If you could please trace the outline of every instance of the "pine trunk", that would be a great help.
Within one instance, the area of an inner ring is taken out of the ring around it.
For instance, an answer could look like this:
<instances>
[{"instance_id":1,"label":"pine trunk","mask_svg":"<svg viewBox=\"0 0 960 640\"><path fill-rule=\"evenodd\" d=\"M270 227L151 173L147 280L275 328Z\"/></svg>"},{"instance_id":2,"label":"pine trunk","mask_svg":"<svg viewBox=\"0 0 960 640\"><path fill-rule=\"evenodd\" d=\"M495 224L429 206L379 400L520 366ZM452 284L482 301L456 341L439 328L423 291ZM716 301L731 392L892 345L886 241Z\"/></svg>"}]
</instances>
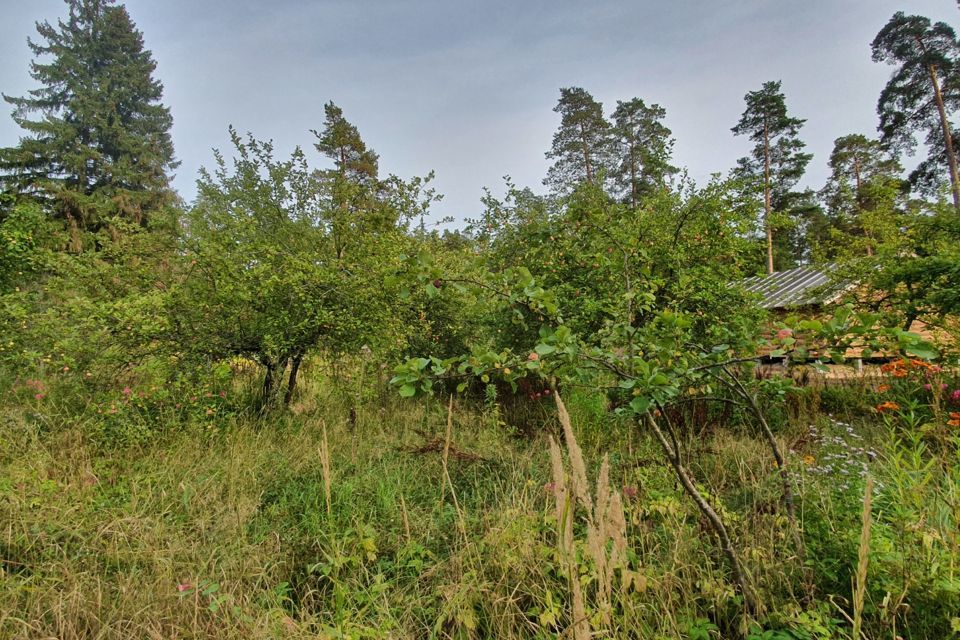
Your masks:
<instances>
[{"instance_id":1,"label":"pine trunk","mask_svg":"<svg viewBox=\"0 0 960 640\"><path fill-rule=\"evenodd\" d=\"M929 65L928 70L931 81L943 131L945 145L949 168L952 191L955 209L960 212L960 176L958 176L957 160L953 144L949 121L947 117L945 106L935 65Z\"/></svg>"},{"instance_id":2,"label":"pine trunk","mask_svg":"<svg viewBox=\"0 0 960 640\"><path fill-rule=\"evenodd\" d=\"M862 185L862 179L860 165L860 161L858 157L854 157L854 170L856 189L856 197L857 215L858 223L867 240L866 245L867 257L873 256L874 253L872 243L872 237L868 230L863 225L863 208Z\"/></svg>"},{"instance_id":3,"label":"pine trunk","mask_svg":"<svg viewBox=\"0 0 960 640\"><path fill-rule=\"evenodd\" d=\"M766 236L767 250L767 271L768 275L774 273L773 247L773 236L771 218L770 168L769 127L766 117L764 120L764 204L765 216L764 220Z\"/></svg>"},{"instance_id":4,"label":"pine trunk","mask_svg":"<svg viewBox=\"0 0 960 640\"><path fill-rule=\"evenodd\" d=\"M593 183L593 173L591 163L590 161L589 148L586 137L586 133L583 124L580 125L581 137L581 145L584 158L587 183Z\"/></svg>"}]
</instances>

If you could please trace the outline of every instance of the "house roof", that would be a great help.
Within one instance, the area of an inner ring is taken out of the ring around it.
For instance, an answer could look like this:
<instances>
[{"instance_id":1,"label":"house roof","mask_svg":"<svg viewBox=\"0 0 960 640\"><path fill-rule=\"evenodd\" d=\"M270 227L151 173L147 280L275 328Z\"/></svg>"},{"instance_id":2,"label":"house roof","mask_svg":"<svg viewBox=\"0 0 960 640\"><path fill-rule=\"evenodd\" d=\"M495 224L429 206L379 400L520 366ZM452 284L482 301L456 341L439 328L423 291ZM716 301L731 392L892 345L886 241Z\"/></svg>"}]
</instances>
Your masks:
<instances>
[{"instance_id":1,"label":"house roof","mask_svg":"<svg viewBox=\"0 0 960 640\"><path fill-rule=\"evenodd\" d=\"M776 309L825 304L835 301L846 287L838 286L831 276L836 267L833 263L816 267L806 266L778 272L765 276L757 276L745 279L738 283L747 291L761 295L760 306L767 309Z\"/></svg>"}]
</instances>

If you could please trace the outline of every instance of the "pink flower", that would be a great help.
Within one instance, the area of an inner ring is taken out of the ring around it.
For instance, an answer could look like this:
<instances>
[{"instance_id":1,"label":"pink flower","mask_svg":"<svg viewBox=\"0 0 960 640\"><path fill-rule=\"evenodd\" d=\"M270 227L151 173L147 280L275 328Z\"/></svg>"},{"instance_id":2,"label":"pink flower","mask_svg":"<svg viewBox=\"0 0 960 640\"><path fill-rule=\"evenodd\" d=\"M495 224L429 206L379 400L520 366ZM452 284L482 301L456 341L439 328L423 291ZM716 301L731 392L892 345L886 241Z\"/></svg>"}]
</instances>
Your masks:
<instances>
[{"instance_id":1,"label":"pink flower","mask_svg":"<svg viewBox=\"0 0 960 640\"><path fill-rule=\"evenodd\" d=\"M188 583L182 583L177 585L177 590L182 593L191 589L192 589L192 585Z\"/></svg>"},{"instance_id":2,"label":"pink flower","mask_svg":"<svg viewBox=\"0 0 960 640\"><path fill-rule=\"evenodd\" d=\"M557 487L556 483L552 482L544 484L544 490L549 493L553 494L556 493Z\"/></svg>"},{"instance_id":3,"label":"pink flower","mask_svg":"<svg viewBox=\"0 0 960 640\"><path fill-rule=\"evenodd\" d=\"M925 390L929 391L932 390L932 385L928 383L923 385Z\"/></svg>"},{"instance_id":4,"label":"pink flower","mask_svg":"<svg viewBox=\"0 0 960 640\"><path fill-rule=\"evenodd\" d=\"M783 328L777 332L776 336L779 340L783 340L792 336L792 330L787 328Z\"/></svg>"},{"instance_id":5,"label":"pink flower","mask_svg":"<svg viewBox=\"0 0 960 640\"><path fill-rule=\"evenodd\" d=\"M226 396L226 392L222 390L219 392L219 396L222 398L225 398Z\"/></svg>"},{"instance_id":6,"label":"pink flower","mask_svg":"<svg viewBox=\"0 0 960 640\"><path fill-rule=\"evenodd\" d=\"M42 393L37 393L33 396L36 400L40 400L44 398L44 394Z\"/></svg>"},{"instance_id":7,"label":"pink flower","mask_svg":"<svg viewBox=\"0 0 960 640\"><path fill-rule=\"evenodd\" d=\"M631 499L635 499L638 494L638 490L636 487L625 485L623 488L623 493L626 498Z\"/></svg>"},{"instance_id":8,"label":"pink flower","mask_svg":"<svg viewBox=\"0 0 960 640\"><path fill-rule=\"evenodd\" d=\"M126 386L122 391L123 395L128 396L132 395L132 389L128 386Z\"/></svg>"}]
</instances>

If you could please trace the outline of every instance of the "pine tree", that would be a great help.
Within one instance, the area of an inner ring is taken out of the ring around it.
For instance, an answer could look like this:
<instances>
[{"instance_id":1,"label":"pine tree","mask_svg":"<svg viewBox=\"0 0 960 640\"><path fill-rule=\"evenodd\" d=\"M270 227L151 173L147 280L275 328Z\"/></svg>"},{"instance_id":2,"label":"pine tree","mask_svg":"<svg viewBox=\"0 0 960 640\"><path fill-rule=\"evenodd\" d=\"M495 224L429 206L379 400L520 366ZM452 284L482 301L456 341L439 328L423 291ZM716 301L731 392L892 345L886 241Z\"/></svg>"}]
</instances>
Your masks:
<instances>
[{"instance_id":1,"label":"pine tree","mask_svg":"<svg viewBox=\"0 0 960 640\"><path fill-rule=\"evenodd\" d=\"M615 191L635 209L644 195L664 186L669 177L679 170L670 164L673 141L670 130L662 122L666 115L665 109L656 104L648 106L639 97L628 101L618 101L616 110L612 113L613 123L612 131L614 160L611 174Z\"/></svg>"},{"instance_id":2,"label":"pine tree","mask_svg":"<svg viewBox=\"0 0 960 640\"><path fill-rule=\"evenodd\" d=\"M311 131L318 138L314 148L334 162L333 169L316 172L315 176L323 182L330 197L330 226L337 257L342 258L349 241L359 233L381 231L392 228L396 222L396 218L378 197L384 187L378 177L378 156L372 149L368 149L357 128L344 117L342 109L332 102L325 104L325 118L323 131Z\"/></svg>"},{"instance_id":3,"label":"pine tree","mask_svg":"<svg viewBox=\"0 0 960 640\"><path fill-rule=\"evenodd\" d=\"M831 174L820 194L828 212L832 227L843 239L853 241L858 245L857 249L871 257L875 251L879 233L893 224L897 202L902 192L902 168L897 160L884 149L881 142L860 134L852 134L836 139L829 161Z\"/></svg>"},{"instance_id":4,"label":"pine tree","mask_svg":"<svg viewBox=\"0 0 960 640\"><path fill-rule=\"evenodd\" d=\"M14 106L13 118L27 133L16 147L0 149L0 183L4 191L32 195L52 203L54 211L75 226L95 229L106 215L119 214L142 223L150 211L170 201L169 172L177 166L169 132L173 121L168 108L161 103L163 87L153 76L156 66L150 51L144 49L143 38L123 5L114 5L114 0L67 0L68 18L54 26L47 22L36 24L40 42L27 41L36 58L31 64L31 77L41 85L26 97L3 97Z\"/></svg>"},{"instance_id":5,"label":"pine tree","mask_svg":"<svg viewBox=\"0 0 960 640\"><path fill-rule=\"evenodd\" d=\"M554 161L544 182L559 192L569 192L584 182L594 184L606 169L609 160L610 140L610 124L604 116L602 104L594 99L590 93L578 87L560 89L561 96L554 110L561 115L561 123L553 138L551 149L544 155Z\"/></svg>"},{"instance_id":6,"label":"pine tree","mask_svg":"<svg viewBox=\"0 0 960 640\"><path fill-rule=\"evenodd\" d=\"M930 158L942 157L946 160L941 166L947 170L955 207L960 212L960 180L950 114L960 106L960 44L953 28L943 22L932 23L927 17L910 16L898 11L877 35L872 44L873 61L899 65L882 92L877 107L880 118L879 128L884 144L913 153L916 145L915 135L919 132L926 132L926 142L931 151ZM914 180L930 174L931 163L927 163L923 172L914 174Z\"/></svg>"},{"instance_id":7,"label":"pine tree","mask_svg":"<svg viewBox=\"0 0 960 640\"><path fill-rule=\"evenodd\" d=\"M767 273L774 273L774 213L788 214L798 197L792 190L803 174L813 155L802 152L806 144L798 138L799 131L806 120L788 116L780 81L770 81L764 83L760 90L747 93L745 97L746 108L739 122L732 130L735 135L746 135L756 143L752 155L739 159L736 172L741 176L757 180L762 185L767 253Z\"/></svg>"},{"instance_id":8,"label":"pine tree","mask_svg":"<svg viewBox=\"0 0 960 640\"><path fill-rule=\"evenodd\" d=\"M336 172L343 178L355 184L370 185L376 182L378 175L378 156L372 149L368 149L355 126L345 119L342 109L331 101L324 105L325 117L323 132L313 131L318 140L315 146L318 151L334 161Z\"/></svg>"}]
</instances>

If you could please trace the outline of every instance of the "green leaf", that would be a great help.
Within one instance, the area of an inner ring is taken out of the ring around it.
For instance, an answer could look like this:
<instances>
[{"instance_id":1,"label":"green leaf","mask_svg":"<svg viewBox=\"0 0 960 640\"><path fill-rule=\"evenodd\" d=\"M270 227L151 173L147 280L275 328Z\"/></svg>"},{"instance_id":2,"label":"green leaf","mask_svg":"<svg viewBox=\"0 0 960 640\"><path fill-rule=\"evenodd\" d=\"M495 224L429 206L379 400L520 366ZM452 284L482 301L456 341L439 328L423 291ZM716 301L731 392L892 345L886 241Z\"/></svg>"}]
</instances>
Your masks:
<instances>
[{"instance_id":1,"label":"green leaf","mask_svg":"<svg viewBox=\"0 0 960 640\"><path fill-rule=\"evenodd\" d=\"M399 395L402 397L411 397L415 395L417 390L413 385L408 384L404 384L399 391Z\"/></svg>"},{"instance_id":2,"label":"green leaf","mask_svg":"<svg viewBox=\"0 0 960 640\"><path fill-rule=\"evenodd\" d=\"M917 345L912 345L905 347L905 353L911 356L925 360L934 360L938 355L936 349L929 345L923 344L919 344Z\"/></svg>"},{"instance_id":3,"label":"green leaf","mask_svg":"<svg viewBox=\"0 0 960 640\"><path fill-rule=\"evenodd\" d=\"M550 345L541 343L535 346L535 352L541 356L549 355L556 351L556 348Z\"/></svg>"},{"instance_id":4,"label":"green leaf","mask_svg":"<svg viewBox=\"0 0 960 640\"><path fill-rule=\"evenodd\" d=\"M638 414L644 414L649 410L651 403L650 398L643 396L634 397L630 404L630 406L633 411Z\"/></svg>"}]
</instances>

